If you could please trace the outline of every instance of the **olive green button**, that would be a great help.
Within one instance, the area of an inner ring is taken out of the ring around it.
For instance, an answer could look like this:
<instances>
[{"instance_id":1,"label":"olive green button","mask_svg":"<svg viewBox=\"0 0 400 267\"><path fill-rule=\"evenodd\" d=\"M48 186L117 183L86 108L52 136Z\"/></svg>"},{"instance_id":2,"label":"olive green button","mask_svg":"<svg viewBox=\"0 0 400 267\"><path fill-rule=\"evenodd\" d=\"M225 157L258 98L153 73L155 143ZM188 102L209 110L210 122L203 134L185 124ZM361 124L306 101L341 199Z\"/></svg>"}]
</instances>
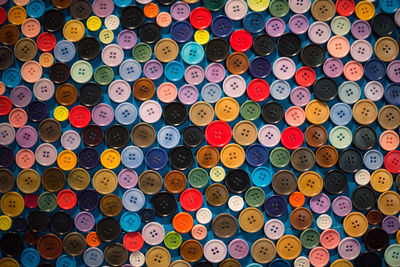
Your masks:
<instances>
[{"instance_id":1,"label":"olive green button","mask_svg":"<svg viewBox=\"0 0 400 267\"><path fill-rule=\"evenodd\" d=\"M108 66L104 65L103 65L101 66L100 66L96 69L94 74L94 78L97 83L101 85L105 85L109 84L113 81L114 77L114 73L112 68Z\"/></svg>"},{"instance_id":2,"label":"olive green button","mask_svg":"<svg viewBox=\"0 0 400 267\"><path fill-rule=\"evenodd\" d=\"M150 46L148 44L144 43L138 43L132 50L132 55L134 59L141 63L143 63L149 60L151 60L150 59L152 55L152 50Z\"/></svg>"},{"instance_id":3,"label":"olive green button","mask_svg":"<svg viewBox=\"0 0 400 267\"><path fill-rule=\"evenodd\" d=\"M205 7L211 11L217 11L221 9L225 5L225 1L223 0L204 0L203 2Z\"/></svg>"},{"instance_id":4,"label":"olive green button","mask_svg":"<svg viewBox=\"0 0 400 267\"><path fill-rule=\"evenodd\" d=\"M246 191L245 196L245 200L247 204L248 205L252 207L258 207L265 203L265 193L262 188L256 187L252 187Z\"/></svg>"},{"instance_id":5,"label":"olive green button","mask_svg":"<svg viewBox=\"0 0 400 267\"><path fill-rule=\"evenodd\" d=\"M190 185L195 188L202 188L206 186L208 182L208 178L209 176L207 172L207 171L202 168L195 168L191 170L188 175L188 180Z\"/></svg>"},{"instance_id":6,"label":"olive green button","mask_svg":"<svg viewBox=\"0 0 400 267\"><path fill-rule=\"evenodd\" d=\"M38 196L38 207L42 210L46 212L50 212L56 209L57 207L57 199L55 194L48 192L44 192Z\"/></svg>"},{"instance_id":7,"label":"olive green button","mask_svg":"<svg viewBox=\"0 0 400 267\"><path fill-rule=\"evenodd\" d=\"M270 3L269 10L270 12L273 17L284 17L289 11L289 6L287 1L283 0L274 0Z\"/></svg>"},{"instance_id":8,"label":"olive green button","mask_svg":"<svg viewBox=\"0 0 400 267\"><path fill-rule=\"evenodd\" d=\"M70 72L71 77L75 82L80 83L87 83L92 77L93 73L93 69L90 63L86 61L82 60L79 60L74 63L71 67Z\"/></svg>"},{"instance_id":9,"label":"olive green button","mask_svg":"<svg viewBox=\"0 0 400 267\"><path fill-rule=\"evenodd\" d=\"M318 246L320 239L320 235L318 231L316 229L312 228L308 228L301 233L300 238L301 243L303 247L307 249L311 249L317 246Z\"/></svg>"},{"instance_id":10,"label":"olive green button","mask_svg":"<svg viewBox=\"0 0 400 267\"><path fill-rule=\"evenodd\" d=\"M172 232L167 233L164 239L164 243L167 248L170 249L176 249L180 247L182 243L182 236L178 233L174 231L170 231Z\"/></svg>"},{"instance_id":11,"label":"olive green button","mask_svg":"<svg viewBox=\"0 0 400 267\"><path fill-rule=\"evenodd\" d=\"M256 119L260 117L261 111L260 105L256 102L251 100L248 100L241 105L240 112L241 115L244 120L247 120L251 121Z\"/></svg>"},{"instance_id":12,"label":"olive green button","mask_svg":"<svg viewBox=\"0 0 400 267\"><path fill-rule=\"evenodd\" d=\"M270 152L270 159L271 163L274 167L281 168L287 166L290 162L290 157L291 159L290 152L285 148L281 147L277 147Z\"/></svg>"},{"instance_id":13,"label":"olive green button","mask_svg":"<svg viewBox=\"0 0 400 267\"><path fill-rule=\"evenodd\" d=\"M342 16L338 16L334 18L333 19L331 22L331 29L334 34L343 36L347 34L350 30L351 26L350 20L346 17Z\"/></svg>"}]
</instances>

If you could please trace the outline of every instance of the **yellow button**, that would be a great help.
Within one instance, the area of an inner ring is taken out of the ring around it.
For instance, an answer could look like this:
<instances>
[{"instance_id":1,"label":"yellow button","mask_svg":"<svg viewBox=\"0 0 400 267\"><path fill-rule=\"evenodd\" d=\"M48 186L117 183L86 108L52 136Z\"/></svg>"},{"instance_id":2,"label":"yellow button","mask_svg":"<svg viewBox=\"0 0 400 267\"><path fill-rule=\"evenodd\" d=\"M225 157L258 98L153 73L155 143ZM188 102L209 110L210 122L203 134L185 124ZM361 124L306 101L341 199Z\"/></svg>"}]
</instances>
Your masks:
<instances>
[{"instance_id":1,"label":"yellow button","mask_svg":"<svg viewBox=\"0 0 400 267\"><path fill-rule=\"evenodd\" d=\"M206 30L197 30L194 35L194 40L198 43L202 45L203 45L207 44L210 38L210 35L208 31Z\"/></svg>"},{"instance_id":2,"label":"yellow button","mask_svg":"<svg viewBox=\"0 0 400 267\"><path fill-rule=\"evenodd\" d=\"M70 20L64 25L63 30L63 34L65 38L66 39L72 42L77 42L83 38L85 34L85 27L82 22L81 22L77 20Z\"/></svg>"},{"instance_id":3,"label":"yellow button","mask_svg":"<svg viewBox=\"0 0 400 267\"><path fill-rule=\"evenodd\" d=\"M82 190L86 189L89 186L90 182L90 175L85 169L81 168L75 168L69 173L68 178L68 183L71 188L71 189L79 191Z\"/></svg>"},{"instance_id":4,"label":"yellow button","mask_svg":"<svg viewBox=\"0 0 400 267\"><path fill-rule=\"evenodd\" d=\"M104 44L110 44L114 39L114 34L112 30L108 29L105 29L100 32L99 37L100 41Z\"/></svg>"},{"instance_id":5,"label":"yellow button","mask_svg":"<svg viewBox=\"0 0 400 267\"><path fill-rule=\"evenodd\" d=\"M400 231L399 229L396 235L396 239L398 244L400 244Z\"/></svg>"},{"instance_id":6,"label":"yellow button","mask_svg":"<svg viewBox=\"0 0 400 267\"><path fill-rule=\"evenodd\" d=\"M223 148L220 153L220 159L222 163L225 167L233 169L238 168L244 163L245 159L245 153L244 149L240 146L236 144L229 144L224 147Z\"/></svg>"},{"instance_id":7,"label":"yellow button","mask_svg":"<svg viewBox=\"0 0 400 267\"><path fill-rule=\"evenodd\" d=\"M0 218L0 230L5 231L9 230L10 229L12 225L12 221L10 217L6 215L1 215ZM0 266L2 266L1 264Z\"/></svg>"},{"instance_id":8,"label":"yellow button","mask_svg":"<svg viewBox=\"0 0 400 267\"><path fill-rule=\"evenodd\" d=\"M312 197L318 195L321 191L323 187L323 181L320 175L317 173L313 171L308 171L301 174L298 179L298 188L301 193L308 197Z\"/></svg>"},{"instance_id":9,"label":"yellow button","mask_svg":"<svg viewBox=\"0 0 400 267\"><path fill-rule=\"evenodd\" d=\"M270 1L271 0L247 0L248 7L252 10L257 12L261 12L267 9L269 5Z\"/></svg>"},{"instance_id":10,"label":"yellow button","mask_svg":"<svg viewBox=\"0 0 400 267\"><path fill-rule=\"evenodd\" d=\"M24 200L22 196L19 193L15 192L9 192L5 194L4 194L1 199L0 201L0 205L2 212L6 215L10 217L14 217L18 216L23 212L24 208Z\"/></svg>"},{"instance_id":11,"label":"yellow button","mask_svg":"<svg viewBox=\"0 0 400 267\"><path fill-rule=\"evenodd\" d=\"M258 231L263 227L264 223L264 218L263 214L260 210L256 208L251 207L249 208L243 209L239 215L239 224L242 230L248 233L254 233Z\"/></svg>"},{"instance_id":12,"label":"yellow button","mask_svg":"<svg viewBox=\"0 0 400 267\"><path fill-rule=\"evenodd\" d=\"M20 266L18 262L14 259L12 258L6 257L0 260L0 266L3 267L18 267Z\"/></svg>"},{"instance_id":13,"label":"yellow button","mask_svg":"<svg viewBox=\"0 0 400 267\"><path fill-rule=\"evenodd\" d=\"M77 158L74 152L73 152L69 150L64 150L60 152L57 157L57 164L59 167L60 168L65 171L69 171L73 169L76 166L77 162Z\"/></svg>"},{"instance_id":14,"label":"yellow button","mask_svg":"<svg viewBox=\"0 0 400 267\"><path fill-rule=\"evenodd\" d=\"M361 20L368 20L372 19L375 13L375 8L373 4L371 2L367 1L361 1L356 5L355 12L356 16Z\"/></svg>"},{"instance_id":15,"label":"yellow button","mask_svg":"<svg viewBox=\"0 0 400 267\"><path fill-rule=\"evenodd\" d=\"M30 194L36 192L39 188L41 184L41 179L39 174L36 170L30 169L25 169L21 171L20 171L17 177L17 186L20 191L26 194Z\"/></svg>"},{"instance_id":16,"label":"yellow button","mask_svg":"<svg viewBox=\"0 0 400 267\"><path fill-rule=\"evenodd\" d=\"M101 194L109 194L113 192L116 188L118 184L117 176L116 175L113 171L106 169L101 169L95 173L92 180L93 186L96 191Z\"/></svg>"},{"instance_id":17,"label":"yellow button","mask_svg":"<svg viewBox=\"0 0 400 267\"><path fill-rule=\"evenodd\" d=\"M60 106L56 107L53 113L54 117L56 120L61 122L67 120L69 116L69 110L64 106Z\"/></svg>"},{"instance_id":18,"label":"yellow button","mask_svg":"<svg viewBox=\"0 0 400 267\"><path fill-rule=\"evenodd\" d=\"M346 216L343 222L343 227L346 234L352 237L359 237L361 236L367 231L368 227L368 223L367 219L362 213L358 212L352 212Z\"/></svg>"},{"instance_id":19,"label":"yellow button","mask_svg":"<svg viewBox=\"0 0 400 267\"><path fill-rule=\"evenodd\" d=\"M108 169L114 169L118 167L120 165L121 159L120 155L118 151L114 149L108 149L104 151L103 151L100 158L101 163L103 166L104 167Z\"/></svg>"},{"instance_id":20,"label":"yellow button","mask_svg":"<svg viewBox=\"0 0 400 267\"><path fill-rule=\"evenodd\" d=\"M318 100L312 100L306 105L305 110L305 114L307 119L310 123L315 124L317 125L322 124L328 120L329 116L329 107L325 102Z\"/></svg>"},{"instance_id":21,"label":"yellow button","mask_svg":"<svg viewBox=\"0 0 400 267\"><path fill-rule=\"evenodd\" d=\"M228 122L235 120L239 114L239 106L238 102L234 99L230 97L224 97L217 102L215 106L215 111L216 115L219 119L223 121Z\"/></svg>"},{"instance_id":22,"label":"yellow button","mask_svg":"<svg viewBox=\"0 0 400 267\"><path fill-rule=\"evenodd\" d=\"M302 247L300 240L295 236L293 235L285 235L278 240L276 247L278 255L282 258L286 260L292 260L296 258L300 255Z\"/></svg>"},{"instance_id":23,"label":"yellow button","mask_svg":"<svg viewBox=\"0 0 400 267\"><path fill-rule=\"evenodd\" d=\"M350 261L343 259L337 259L337 260L333 262L330 266L331 267L353 267L353 265Z\"/></svg>"},{"instance_id":24,"label":"yellow button","mask_svg":"<svg viewBox=\"0 0 400 267\"><path fill-rule=\"evenodd\" d=\"M40 65L45 68L48 68L52 66L54 62L54 58L52 54L48 52L47 52L40 54L39 61Z\"/></svg>"},{"instance_id":25,"label":"yellow button","mask_svg":"<svg viewBox=\"0 0 400 267\"><path fill-rule=\"evenodd\" d=\"M215 182L219 182L223 181L226 175L226 173L224 169L220 166L214 166L210 171L210 176L211 180Z\"/></svg>"},{"instance_id":26,"label":"yellow button","mask_svg":"<svg viewBox=\"0 0 400 267\"><path fill-rule=\"evenodd\" d=\"M370 177L370 183L373 189L378 192L384 192L388 190L392 187L393 182L393 178L391 173L385 169L378 169L373 172Z\"/></svg>"},{"instance_id":27,"label":"yellow button","mask_svg":"<svg viewBox=\"0 0 400 267\"><path fill-rule=\"evenodd\" d=\"M353 118L354 118L356 122L362 125L368 125L372 123L376 120L378 114L378 110L375 104L370 100L364 99L355 103L352 110L353 114Z\"/></svg>"},{"instance_id":28,"label":"yellow button","mask_svg":"<svg viewBox=\"0 0 400 267\"><path fill-rule=\"evenodd\" d=\"M393 215L397 214L400 210L400 197L398 193L393 191L386 191L379 196L378 201L378 209L385 215Z\"/></svg>"},{"instance_id":29,"label":"yellow button","mask_svg":"<svg viewBox=\"0 0 400 267\"><path fill-rule=\"evenodd\" d=\"M88 18L86 23L87 27L90 31L98 31L101 27L102 23L100 18L96 16L92 16Z\"/></svg>"},{"instance_id":30,"label":"yellow button","mask_svg":"<svg viewBox=\"0 0 400 267\"><path fill-rule=\"evenodd\" d=\"M15 6L11 8L10 9L8 13L8 19L10 23L16 25L20 25L25 21L27 17L27 13L25 9L23 7L19 6Z\"/></svg>"}]
</instances>

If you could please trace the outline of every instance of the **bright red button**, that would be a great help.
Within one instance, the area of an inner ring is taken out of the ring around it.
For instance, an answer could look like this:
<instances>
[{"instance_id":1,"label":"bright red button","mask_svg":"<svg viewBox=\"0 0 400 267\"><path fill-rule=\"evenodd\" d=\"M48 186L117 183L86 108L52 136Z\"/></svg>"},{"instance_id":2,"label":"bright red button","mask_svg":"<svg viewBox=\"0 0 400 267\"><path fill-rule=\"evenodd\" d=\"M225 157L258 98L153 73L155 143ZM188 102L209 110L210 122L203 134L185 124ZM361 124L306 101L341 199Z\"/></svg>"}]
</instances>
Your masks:
<instances>
[{"instance_id":1,"label":"bright red button","mask_svg":"<svg viewBox=\"0 0 400 267\"><path fill-rule=\"evenodd\" d=\"M77 201L77 197L75 193L71 190L66 189L61 191L60 191L57 196L57 203L60 208L65 210L69 210L75 207Z\"/></svg>"},{"instance_id":2,"label":"bright red button","mask_svg":"<svg viewBox=\"0 0 400 267\"><path fill-rule=\"evenodd\" d=\"M295 75L295 79L297 84L304 87L308 87L312 85L315 81L316 79L316 75L313 69L309 67L305 66L298 69Z\"/></svg>"},{"instance_id":3,"label":"bright red button","mask_svg":"<svg viewBox=\"0 0 400 267\"><path fill-rule=\"evenodd\" d=\"M349 16L353 14L355 10L355 4L353 0L337 0L336 3L336 10L339 15L344 16Z\"/></svg>"},{"instance_id":4,"label":"bright red button","mask_svg":"<svg viewBox=\"0 0 400 267\"><path fill-rule=\"evenodd\" d=\"M390 172L395 174L400 173L400 151L396 150L393 150L386 155L384 159L384 165L386 169Z\"/></svg>"},{"instance_id":5,"label":"bright red button","mask_svg":"<svg viewBox=\"0 0 400 267\"><path fill-rule=\"evenodd\" d=\"M238 30L234 32L233 32L230 38L230 44L233 50L237 51L238 52L244 52L249 50L252 46L253 39L252 38L251 34L245 30Z\"/></svg>"},{"instance_id":6,"label":"bright red button","mask_svg":"<svg viewBox=\"0 0 400 267\"><path fill-rule=\"evenodd\" d=\"M48 52L53 50L56 44L56 39L54 35L50 33L46 32L44 32L37 37L37 45L39 50L43 52Z\"/></svg>"},{"instance_id":7,"label":"bright red button","mask_svg":"<svg viewBox=\"0 0 400 267\"><path fill-rule=\"evenodd\" d=\"M215 122L210 123L205 130L205 136L208 143L209 144L214 147L222 147L226 145L231 141L232 137L232 131L230 127L226 122L222 121L213 121Z\"/></svg>"},{"instance_id":8,"label":"bright red button","mask_svg":"<svg viewBox=\"0 0 400 267\"><path fill-rule=\"evenodd\" d=\"M211 12L207 9L203 7L198 7L193 10L190 15L190 22L195 29L205 29L209 27L210 26L212 21L212 17Z\"/></svg>"},{"instance_id":9,"label":"bright red button","mask_svg":"<svg viewBox=\"0 0 400 267\"><path fill-rule=\"evenodd\" d=\"M0 116L4 116L9 114L12 108L12 102L8 97L4 96L0 96Z\"/></svg>"},{"instance_id":10,"label":"bright red button","mask_svg":"<svg viewBox=\"0 0 400 267\"><path fill-rule=\"evenodd\" d=\"M281 136L281 142L282 144L285 148L293 150L299 148L303 143L303 134L301 130L299 128L295 127L289 127L282 131Z\"/></svg>"},{"instance_id":11,"label":"bright red button","mask_svg":"<svg viewBox=\"0 0 400 267\"><path fill-rule=\"evenodd\" d=\"M144 242L144 240L142 236L139 232L132 232L125 234L125 235L123 239L123 243L126 249L131 252L135 252L140 250L143 246Z\"/></svg>"},{"instance_id":12,"label":"bright red button","mask_svg":"<svg viewBox=\"0 0 400 267\"><path fill-rule=\"evenodd\" d=\"M91 114L88 108L84 106L80 105L78 105L71 109L69 113L69 120L72 126L76 127L77 128L82 128L86 126L90 123L91 119Z\"/></svg>"},{"instance_id":13,"label":"bright red button","mask_svg":"<svg viewBox=\"0 0 400 267\"><path fill-rule=\"evenodd\" d=\"M24 198L24 202L26 207L32 209L36 208L38 205L38 196L34 194L27 194Z\"/></svg>"},{"instance_id":14,"label":"bright red button","mask_svg":"<svg viewBox=\"0 0 400 267\"><path fill-rule=\"evenodd\" d=\"M202 207L203 201L203 197L201 192L196 189L191 188L182 192L180 198L180 203L182 208L187 211L191 212L196 211Z\"/></svg>"},{"instance_id":15,"label":"bright red button","mask_svg":"<svg viewBox=\"0 0 400 267\"><path fill-rule=\"evenodd\" d=\"M247 94L250 99L256 102L261 102L267 99L269 95L270 92L270 88L268 84L265 80L259 79L254 79L248 84L247 89Z\"/></svg>"},{"instance_id":16,"label":"bright red button","mask_svg":"<svg viewBox=\"0 0 400 267\"><path fill-rule=\"evenodd\" d=\"M0 25L2 25L5 21L7 17L7 14L4 8L0 7Z\"/></svg>"}]
</instances>

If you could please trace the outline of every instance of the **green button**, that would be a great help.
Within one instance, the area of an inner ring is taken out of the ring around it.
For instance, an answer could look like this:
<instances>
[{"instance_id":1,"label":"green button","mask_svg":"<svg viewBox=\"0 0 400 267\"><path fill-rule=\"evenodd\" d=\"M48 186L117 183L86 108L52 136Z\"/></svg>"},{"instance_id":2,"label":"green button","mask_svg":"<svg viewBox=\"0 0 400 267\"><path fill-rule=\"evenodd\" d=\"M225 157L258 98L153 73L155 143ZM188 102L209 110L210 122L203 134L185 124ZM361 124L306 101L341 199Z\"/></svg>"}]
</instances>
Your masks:
<instances>
[{"instance_id":1,"label":"green button","mask_svg":"<svg viewBox=\"0 0 400 267\"><path fill-rule=\"evenodd\" d=\"M284 17L289 11L289 6L287 1L283 0L274 0L270 3L269 10L270 12L273 17Z\"/></svg>"},{"instance_id":2,"label":"green button","mask_svg":"<svg viewBox=\"0 0 400 267\"><path fill-rule=\"evenodd\" d=\"M217 11L221 9L225 4L225 0L204 0L203 2L205 7L211 11Z\"/></svg>"},{"instance_id":3,"label":"green button","mask_svg":"<svg viewBox=\"0 0 400 267\"><path fill-rule=\"evenodd\" d=\"M311 249L317 246L318 246L320 239L320 235L318 231L316 229L312 228L308 228L302 232L300 236L300 240L302 244L303 247L307 249Z\"/></svg>"},{"instance_id":4,"label":"green button","mask_svg":"<svg viewBox=\"0 0 400 267\"><path fill-rule=\"evenodd\" d=\"M208 183L209 176L207 172L207 171L202 168L195 168L191 170L188 175L188 180L190 185L195 188L201 188L205 187Z\"/></svg>"},{"instance_id":5,"label":"green button","mask_svg":"<svg viewBox=\"0 0 400 267\"><path fill-rule=\"evenodd\" d=\"M147 62L151 58L152 54L152 50L150 46L148 44L144 43L138 43L132 50L132 55L134 59L141 63Z\"/></svg>"},{"instance_id":6,"label":"green button","mask_svg":"<svg viewBox=\"0 0 400 267\"><path fill-rule=\"evenodd\" d=\"M167 248L170 249L176 249L180 247L182 243L182 236L178 233L174 231L170 231L172 232L167 233L164 239L164 243Z\"/></svg>"},{"instance_id":7,"label":"green button","mask_svg":"<svg viewBox=\"0 0 400 267\"><path fill-rule=\"evenodd\" d=\"M343 36L347 34L350 30L351 26L350 20L346 17L340 16L334 17L331 23L331 29L334 34Z\"/></svg>"},{"instance_id":8,"label":"green button","mask_svg":"<svg viewBox=\"0 0 400 267\"><path fill-rule=\"evenodd\" d=\"M108 66L104 65L101 66L100 66L95 70L94 77L95 81L100 85L105 85L109 84L113 81L114 77L114 73L112 68Z\"/></svg>"},{"instance_id":9,"label":"green button","mask_svg":"<svg viewBox=\"0 0 400 267\"><path fill-rule=\"evenodd\" d=\"M339 86L338 91L338 96L341 101L347 104L353 104L359 100L361 96L361 90L360 86L356 83L352 81L345 81Z\"/></svg>"},{"instance_id":10,"label":"green button","mask_svg":"<svg viewBox=\"0 0 400 267\"><path fill-rule=\"evenodd\" d=\"M85 83L89 81L92 77L93 73L93 69L90 63L86 61L82 60L79 60L74 63L71 67L70 72L71 77L75 82L80 83Z\"/></svg>"},{"instance_id":11,"label":"green button","mask_svg":"<svg viewBox=\"0 0 400 267\"><path fill-rule=\"evenodd\" d=\"M252 207L258 207L264 204L265 200L265 193L262 188L256 187L252 187L248 189L245 194L245 200L247 204L248 205Z\"/></svg>"},{"instance_id":12,"label":"green button","mask_svg":"<svg viewBox=\"0 0 400 267\"><path fill-rule=\"evenodd\" d=\"M385 260L388 265L388 266L392 266L395 267L400 266L400 245L398 244L391 244L385 251L384 256Z\"/></svg>"},{"instance_id":13,"label":"green button","mask_svg":"<svg viewBox=\"0 0 400 267\"><path fill-rule=\"evenodd\" d=\"M290 152L285 148L281 147L277 147L270 152L270 159L271 163L274 167L281 168L285 167L286 166L290 163Z\"/></svg>"},{"instance_id":14,"label":"green button","mask_svg":"<svg viewBox=\"0 0 400 267\"><path fill-rule=\"evenodd\" d=\"M338 149L343 149L349 147L352 142L352 133L350 129L344 126L337 126L333 128L332 128L329 135L329 140L332 146L333 146Z\"/></svg>"},{"instance_id":15,"label":"green button","mask_svg":"<svg viewBox=\"0 0 400 267\"><path fill-rule=\"evenodd\" d=\"M244 120L247 120L251 121L256 119L260 116L261 112L261 110L260 105L256 102L251 100L247 100L249 101L246 101L241 105L240 112L241 115Z\"/></svg>"},{"instance_id":16,"label":"green button","mask_svg":"<svg viewBox=\"0 0 400 267\"><path fill-rule=\"evenodd\" d=\"M42 210L46 212L50 212L56 209L57 207L57 199L55 195L55 194L48 192L44 192L38 196L38 207Z\"/></svg>"}]
</instances>

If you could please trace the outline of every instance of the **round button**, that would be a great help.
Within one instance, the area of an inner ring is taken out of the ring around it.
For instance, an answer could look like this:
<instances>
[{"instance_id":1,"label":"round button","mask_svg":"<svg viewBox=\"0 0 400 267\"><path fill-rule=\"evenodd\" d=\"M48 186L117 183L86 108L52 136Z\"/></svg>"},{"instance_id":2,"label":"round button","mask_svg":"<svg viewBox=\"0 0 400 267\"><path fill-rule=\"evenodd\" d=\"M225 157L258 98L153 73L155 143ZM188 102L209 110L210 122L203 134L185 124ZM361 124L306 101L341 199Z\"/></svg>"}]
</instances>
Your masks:
<instances>
[{"instance_id":1,"label":"round button","mask_svg":"<svg viewBox=\"0 0 400 267\"><path fill-rule=\"evenodd\" d=\"M264 223L264 217L261 211L256 208L254 208L250 207L250 208L243 209L239 215L239 223L242 230L248 233L253 233L258 231L263 227Z\"/></svg>"},{"instance_id":2,"label":"round button","mask_svg":"<svg viewBox=\"0 0 400 267\"><path fill-rule=\"evenodd\" d=\"M291 235L285 235L279 239L276 245L276 249L279 256L284 259L287 260L293 260L299 256L301 252L301 243L299 239L295 236Z\"/></svg>"},{"instance_id":3,"label":"round button","mask_svg":"<svg viewBox=\"0 0 400 267\"><path fill-rule=\"evenodd\" d=\"M343 222L343 227L346 234L352 237L359 237L363 235L367 231L368 223L367 219L366 218L362 213L356 212L352 212L346 216Z\"/></svg>"},{"instance_id":4,"label":"round button","mask_svg":"<svg viewBox=\"0 0 400 267\"><path fill-rule=\"evenodd\" d=\"M265 238L261 238L261 239L256 240L253 244L251 248L251 254L253 259L257 262L261 264L266 264L272 261L275 257L277 252L277 248L276 248L274 243L270 240Z\"/></svg>"}]
</instances>

